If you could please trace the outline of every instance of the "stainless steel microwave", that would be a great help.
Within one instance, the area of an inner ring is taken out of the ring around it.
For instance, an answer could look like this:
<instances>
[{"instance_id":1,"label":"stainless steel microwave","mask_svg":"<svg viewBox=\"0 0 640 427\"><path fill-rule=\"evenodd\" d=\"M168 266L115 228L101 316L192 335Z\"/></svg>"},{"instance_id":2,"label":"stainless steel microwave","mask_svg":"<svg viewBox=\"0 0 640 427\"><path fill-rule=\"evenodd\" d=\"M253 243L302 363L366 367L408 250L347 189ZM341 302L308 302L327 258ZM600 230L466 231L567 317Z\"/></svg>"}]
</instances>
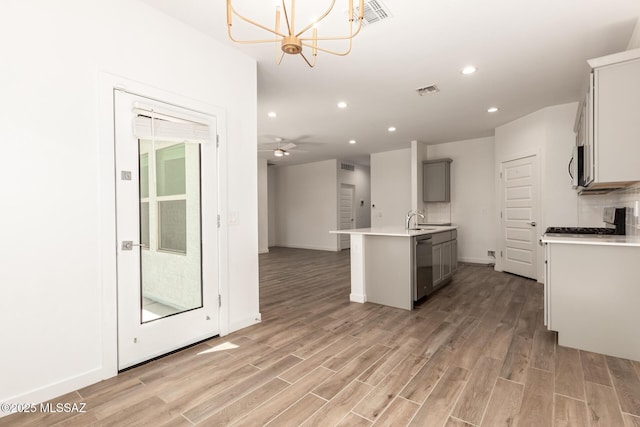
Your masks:
<instances>
[{"instance_id":1,"label":"stainless steel microwave","mask_svg":"<svg viewBox=\"0 0 640 427\"><path fill-rule=\"evenodd\" d=\"M569 171L572 181L572 188L582 187L586 187L593 182L593 160L592 146L575 146L573 149L573 155L569 163Z\"/></svg>"},{"instance_id":2,"label":"stainless steel microwave","mask_svg":"<svg viewBox=\"0 0 640 427\"><path fill-rule=\"evenodd\" d=\"M574 189L580 186L584 186L586 183L584 175L584 146L574 146L573 150L573 154L571 159L569 163L569 173L572 180L572 186Z\"/></svg>"}]
</instances>

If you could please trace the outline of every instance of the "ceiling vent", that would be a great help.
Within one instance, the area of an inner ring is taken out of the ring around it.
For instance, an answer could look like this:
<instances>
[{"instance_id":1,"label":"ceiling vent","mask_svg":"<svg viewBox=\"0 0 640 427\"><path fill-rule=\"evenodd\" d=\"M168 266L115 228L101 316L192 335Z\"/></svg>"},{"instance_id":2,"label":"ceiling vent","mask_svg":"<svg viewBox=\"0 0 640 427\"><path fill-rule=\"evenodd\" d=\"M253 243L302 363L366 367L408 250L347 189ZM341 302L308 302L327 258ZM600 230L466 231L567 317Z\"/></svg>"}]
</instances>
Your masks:
<instances>
[{"instance_id":1,"label":"ceiling vent","mask_svg":"<svg viewBox=\"0 0 640 427\"><path fill-rule=\"evenodd\" d=\"M430 85L416 89L416 92L421 96L423 96L439 92L439 88L435 85Z\"/></svg>"},{"instance_id":2,"label":"ceiling vent","mask_svg":"<svg viewBox=\"0 0 640 427\"><path fill-rule=\"evenodd\" d=\"M341 169L344 170L351 171L351 172L355 171L355 166L352 164L350 164L342 162L341 165Z\"/></svg>"},{"instance_id":3,"label":"ceiling vent","mask_svg":"<svg viewBox=\"0 0 640 427\"><path fill-rule=\"evenodd\" d=\"M379 0L365 0L364 5L364 12L363 27L368 25L373 24L392 17L392 16L388 8ZM359 6L354 6L354 17L356 20L359 15Z\"/></svg>"}]
</instances>

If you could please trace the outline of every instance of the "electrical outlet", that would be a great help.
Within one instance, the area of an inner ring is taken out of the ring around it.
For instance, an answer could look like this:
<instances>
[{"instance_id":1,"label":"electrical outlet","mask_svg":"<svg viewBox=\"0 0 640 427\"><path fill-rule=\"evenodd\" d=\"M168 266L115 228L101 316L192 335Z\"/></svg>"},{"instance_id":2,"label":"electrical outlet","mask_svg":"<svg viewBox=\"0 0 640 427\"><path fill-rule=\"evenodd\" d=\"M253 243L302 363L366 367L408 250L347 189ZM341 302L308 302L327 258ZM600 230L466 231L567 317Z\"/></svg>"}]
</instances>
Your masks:
<instances>
[{"instance_id":1,"label":"electrical outlet","mask_svg":"<svg viewBox=\"0 0 640 427\"><path fill-rule=\"evenodd\" d=\"M487 256L492 257L496 258L495 257L495 251L490 250L488 251L487 252Z\"/></svg>"}]
</instances>

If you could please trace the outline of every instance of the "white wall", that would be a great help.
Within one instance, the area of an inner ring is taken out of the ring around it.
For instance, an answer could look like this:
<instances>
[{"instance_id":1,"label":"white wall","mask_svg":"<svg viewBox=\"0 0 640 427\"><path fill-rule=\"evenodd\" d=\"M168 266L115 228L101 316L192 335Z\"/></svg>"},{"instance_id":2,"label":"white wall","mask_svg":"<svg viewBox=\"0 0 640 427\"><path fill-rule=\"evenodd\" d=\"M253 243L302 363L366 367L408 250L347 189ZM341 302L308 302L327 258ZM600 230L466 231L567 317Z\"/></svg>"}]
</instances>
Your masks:
<instances>
[{"instance_id":1,"label":"white wall","mask_svg":"<svg viewBox=\"0 0 640 427\"><path fill-rule=\"evenodd\" d=\"M257 158L258 166L258 247L259 253L264 253L268 252L269 242L269 224L270 220L269 215L268 186L268 171L267 160L265 159Z\"/></svg>"},{"instance_id":2,"label":"white wall","mask_svg":"<svg viewBox=\"0 0 640 427\"><path fill-rule=\"evenodd\" d=\"M415 140L411 142L411 209L415 211L426 212L425 208L425 204L423 200L423 166L422 162L427 159L427 145ZM423 218L425 219L419 218L419 222L427 222L427 217Z\"/></svg>"},{"instance_id":3,"label":"white wall","mask_svg":"<svg viewBox=\"0 0 640 427\"><path fill-rule=\"evenodd\" d=\"M572 189L567 174L567 166L571 156L572 147L575 143L575 136L573 132L577 102L545 108L495 129L495 168L494 173L497 208L499 214L500 189L499 172L501 163L510 160L534 154L538 156L538 173L540 180L539 198L540 202L540 216L536 230L539 238L548 226L577 225L577 195ZM538 245L537 258L538 262L537 279L543 281L544 257L542 247ZM496 215L495 221L497 246L500 250L500 233L501 228L499 215ZM502 270L500 257L496 258L496 270Z\"/></svg>"},{"instance_id":4,"label":"white wall","mask_svg":"<svg viewBox=\"0 0 640 427\"><path fill-rule=\"evenodd\" d=\"M268 247L276 246L277 242L277 220L276 222L277 214L277 188L276 184L277 176L277 168L273 166L268 166L267 170L268 190Z\"/></svg>"},{"instance_id":5,"label":"white wall","mask_svg":"<svg viewBox=\"0 0 640 427\"><path fill-rule=\"evenodd\" d=\"M355 164L355 171L350 171L339 169L339 184L350 184L355 186L355 228L365 228L370 227L371 223L370 167Z\"/></svg>"},{"instance_id":6,"label":"white wall","mask_svg":"<svg viewBox=\"0 0 640 427\"><path fill-rule=\"evenodd\" d=\"M276 223L277 235L275 245L280 246L309 249L338 251L338 235L328 233L338 228L338 163L336 159L306 164L287 166L278 166L276 172Z\"/></svg>"},{"instance_id":7,"label":"white wall","mask_svg":"<svg viewBox=\"0 0 640 427\"><path fill-rule=\"evenodd\" d=\"M458 227L458 257L460 261L479 263L493 263L495 258L487 256L487 250L496 250L495 239L494 219L496 210L496 203L494 187L494 137L483 138L426 146L427 159L451 158L451 197L450 208L451 222ZM420 182L422 177L420 173Z\"/></svg>"},{"instance_id":8,"label":"white wall","mask_svg":"<svg viewBox=\"0 0 640 427\"><path fill-rule=\"evenodd\" d=\"M0 76L0 138L3 142L3 165L0 169L3 233L0 274L3 292L0 302L0 324L7 326L2 335L0 401L35 402L53 397L115 374L115 239L113 194L113 165L102 154L113 150L113 141L99 139L99 123L111 118L101 116L104 107L99 96L100 72L105 72L226 110L223 170L228 187L220 202L223 211L238 214L238 225L222 228L229 294L225 298L222 314L230 330L255 322L259 315L258 301L256 131L256 62L142 3L132 0L5 1L0 19L0 39L12 42L2 43L3 66ZM101 172L111 170L109 180Z\"/></svg>"},{"instance_id":9,"label":"white wall","mask_svg":"<svg viewBox=\"0 0 640 427\"><path fill-rule=\"evenodd\" d=\"M630 49L640 48L640 19L639 17L635 25L634 30L630 39L627 46L626 50L632 50Z\"/></svg>"},{"instance_id":10,"label":"white wall","mask_svg":"<svg viewBox=\"0 0 640 427\"><path fill-rule=\"evenodd\" d=\"M412 189L411 172L411 148L371 154L371 201L372 205L371 216L371 223L372 227L394 226L403 227L407 212L412 208L412 200L411 193Z\"/></svg>"},{"instance_id":11,"label":"white wall","mask_svg":"<svg viewBox=\"0 0 640 427\"><path fill-rule=\"evenodd\" d=\"M573 130L578 104L577 102L544 108L546 132L543 148L543 156L544 160L542 182L543 189L542 224L544 228L540 227L538 232L544 232L548 226L577 226L577 193L571 186L571 181L568 171L568 166L575 143L575 134Z\"/></svg>"}]
</instances>

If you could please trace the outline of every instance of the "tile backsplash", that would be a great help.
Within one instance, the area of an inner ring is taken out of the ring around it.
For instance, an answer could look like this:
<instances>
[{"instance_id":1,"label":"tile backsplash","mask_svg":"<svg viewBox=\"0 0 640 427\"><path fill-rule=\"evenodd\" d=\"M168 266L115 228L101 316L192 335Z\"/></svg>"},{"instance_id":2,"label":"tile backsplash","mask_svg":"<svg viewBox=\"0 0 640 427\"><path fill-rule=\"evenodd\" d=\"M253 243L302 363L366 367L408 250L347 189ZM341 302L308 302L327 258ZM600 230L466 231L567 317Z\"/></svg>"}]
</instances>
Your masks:
<instances>
[{"instance_id":1,"label":"tile backsplash","mask_svg":"<svg viewBox=\"0 0 640 427\"><path fill-rule=\"evenodd\" d=\"M627 234L640 235L640 224L639 220L640 202L640 186L636 186L629 188L615 191L605 195L582 195L578 197L578 225L585 227L601 227L605 225L602 220L603 210L604 207L627 207L626 228Z\"/></svg>"},{"instance_id":2,"label":"tile backsplash","mask_svg":"<svg viewBox=\"0 0 640 427\"><path fill-rule=\"evenodd\" d=\"M420 222L433 223L451 223L451 203L445 202L439 203L424 203L424 208L425 220Z\"/></svg>"}]
</instances>

